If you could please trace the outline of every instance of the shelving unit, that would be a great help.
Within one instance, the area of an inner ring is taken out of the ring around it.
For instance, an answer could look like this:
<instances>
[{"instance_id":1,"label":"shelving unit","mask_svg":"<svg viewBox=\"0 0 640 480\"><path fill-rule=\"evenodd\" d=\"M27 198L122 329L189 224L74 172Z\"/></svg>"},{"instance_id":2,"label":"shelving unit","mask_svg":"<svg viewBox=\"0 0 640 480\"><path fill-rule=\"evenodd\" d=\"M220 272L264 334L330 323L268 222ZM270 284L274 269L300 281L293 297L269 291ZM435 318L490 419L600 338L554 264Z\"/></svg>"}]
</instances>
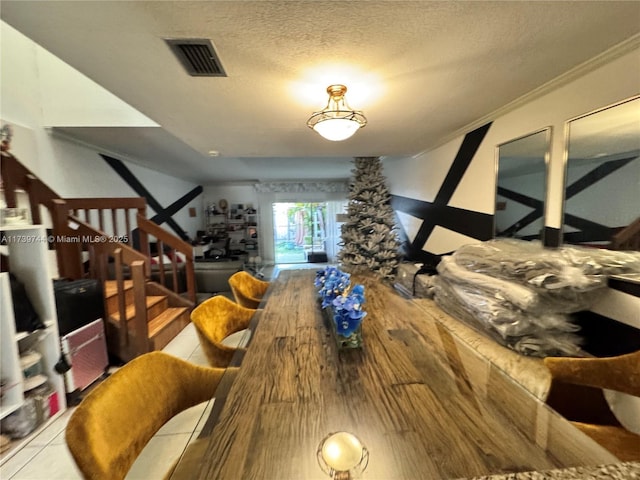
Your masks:
<instances>
[{"instance_id":1,"label":"shelving unit","mask_svg":"<svg viewBox=\"0 0 640 480\"><path fill-rule=\"evenodd\" d=\"M212 237L216 237L219 239L224 239L227 237L228 223L228 215L225 213L215 213L207 211L206 215L207 219L207 224L205 229L208 235Z\"/></svg>"},{"instance_id":2,"label":"shelving unit","mask_svg":"<svg viewBox=\"0 0 640 480\"><path fill-rule=\"evenodd\" d=\"M0 419L5 421L8 416L15 413L27 403L25 395L26 385L20 355L30 351L40 356L39 364L40 374L45 376L52 393L47 396L47 405L53 407L54 413L27 436L13 441L11 448L0 457L0 465L13 456L36 432L43 428L65 410L66 404L64 381L63 376L54 371L54 367L60 357L60 348L55 301L52 278L50 272L45 228L39 225L13 225L0 227L0 251L9 257L10 271L24 284L27 295L39 317L43 322L46 328L32 332L16 332L14 313L9 273L5 272L0 273L0 337L1 375L5 383L2 388L2 397L0 401Z\"/></svg>"},{"instance_id":3,"label":"shelving unit","mask_svg":"<svg viewBox=\"0 0 640 480\"><path fill-rule=\"evenodd\" d=\"M2 347L0 351L0 360L2 367L0 371L2 378L2 399L0 403L0 418L3 418L19 408L22 404L24 400L21 386L22 380L22 375L19 362L19 354L17 345L18 337L15 330L13 311L13 303L11 298L9 277L8 273L3 273L0 273L0 293L2 301L0 304L0 339Z\"/></svg>"},{"instance_id":4,"label":"shelving unit","mask_svg":"<svg viewBox=\"0 0 640 480\"><path fill-rule=\"evenodd\" d=\"M250 206L238 205L231 205L231 207L226 213L206 211L207 223L205 230L208 235L217 238L217 242L229 240L229 247L232 255L242 257L246 262L250 258L259 256L259 243L258 238L259 232L257 211Z\"/></svg>"}]
</instances>

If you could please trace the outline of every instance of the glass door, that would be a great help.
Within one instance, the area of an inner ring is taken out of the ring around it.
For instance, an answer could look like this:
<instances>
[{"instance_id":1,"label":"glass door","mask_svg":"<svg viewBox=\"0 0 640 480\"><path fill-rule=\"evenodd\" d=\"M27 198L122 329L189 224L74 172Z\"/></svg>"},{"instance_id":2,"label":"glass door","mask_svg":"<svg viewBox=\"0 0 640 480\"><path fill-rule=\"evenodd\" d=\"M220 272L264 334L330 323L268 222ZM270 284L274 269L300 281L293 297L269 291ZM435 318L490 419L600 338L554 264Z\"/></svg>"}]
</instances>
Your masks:
<instances>
[{"instance_id":1,"label":"glass door","mask_svg":"<svg viewBox=\"0 0 640 480\"><path fill-rule=\"evenodd\" d=\"M306 263L316 254L326 252L326 229L327 207L326 203L299 203L290 202L286 203L272 203L274 231L274 244L275 248L274 259L276 264L297 263Z\"/></svg>"}]
</instances>

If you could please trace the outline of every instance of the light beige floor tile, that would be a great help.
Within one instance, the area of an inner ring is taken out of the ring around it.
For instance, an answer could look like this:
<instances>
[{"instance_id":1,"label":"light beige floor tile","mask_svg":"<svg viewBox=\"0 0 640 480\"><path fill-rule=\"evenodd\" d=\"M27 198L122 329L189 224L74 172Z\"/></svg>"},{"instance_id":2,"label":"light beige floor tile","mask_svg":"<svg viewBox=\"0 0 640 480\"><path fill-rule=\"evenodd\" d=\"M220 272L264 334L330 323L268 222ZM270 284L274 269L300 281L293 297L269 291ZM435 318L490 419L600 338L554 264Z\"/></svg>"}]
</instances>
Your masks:
<instances>
[{"instance_id":1,"label":"light beige floor tile","mask_svg":"<svg viewBox=\"0 0 640 480\"><path fill-rule=\"evenodd\" d=\"M206 357L204 353L201 348L197 348L193 353L188 359L188 361L197 365L206 366L210 366Z\"/></svg>"},{"instance_id":2,"label":"light beige floor tile","mask_svg":"<svg viewBox=\"0 0 640 480\"><path fill-rule=\"evenodd\" d=\"M175 416L160 429L155 435L168 435L182 433L189 433L193 432L200 420L207 406L207 401L186 410Z\"/></svg>"},{"instance_id":3,"label":"light beige floor tile","mask_svg":"<svg viewBox=\"0 0 640 480\"><path fill-rule=\"evenodd\" d=\"M139 456L126 477L126 480L145 480L162 479L169 470L180 457L191 436L190 434L177 434L169 435L155 436L144 449Z\"/></svg>"},{"instance_id":4,"label":"light beige floor tile","mask_svg":"<svg viewBox=\"0 0 640 480\"><path fill-rule=\"evenodd\" d=\"M234 333L223 339L222 344L230 347L237 348L241 348L247 344L250 337L250 333L246 329Z\"/></svg>"},{"instance_id":5,"label":"light beige floor tile","mask_svg":"<svg viewBox=\"0 0 640 480\"><path fill-rule=\"evenodd\" d=\"M195 329L195 325L192 323L188 323L183 329L172 341L178 339L186 339L184 338L193 339L197 339L197 334Z\"/></svg>"},{"instance_id":6,"label":"light beige floor tile","mask_svg":"<svg viewBox=\"0 0 640 480\"><path fill-rule=\"evenodd\" d=\"M4 480L9 479L28 463L32 460L42 448L37 446L26 446L17 452L0 467L0 478Z\"/></svg>"},{"instance_id":7,"label":"light beige floor tile","mask_svg":"<svg viewBox=\"0 0 640 480\"><path fill-rule=\"evenodd\" d=\"M78 480L83 479L75 464L66 446L67 445L50 445L42 448L32 459L9 480Z\"/></svg>"},{"instance_id":8,"label":"light beige floor tile","mask_svg":"<svg viewBox=\"0 0 640 480\"><path fill-rule=\"evenodd\" d=\"M194 431L194 438L196 438L198 433L202 430L206 422L210 415L213 408L215 401L214 397L211 401L207 402L205 409Z\"/></svg>"},{"instance_id":9,"label":"light beige floor tile","mask_svg":"<svg viewBox=\"0 0 640 480\"><path fill-rule=\"evenodd\" d=\"M197 335L193 324L189 324L183 329L181 333L177 336L163 348L164 352L182 359L188 359L193 352L195 347L198 343Z\"/></svg>"},{"instance_id":10,"label":"light beige floor tile","mask_svg":"<svg viewBox=\"0 0 640 480\"><path fill-rule=\"evenodd\" d=\"M195 347L193 344L193 340L189 339L182 339L179 341L175 341L175 338L174 341L163 349L163 352L176 357L183 359L187 359L193 354Z\"/></svg>"},{"instance_id":11,"label":"light beige floor tile","mask_svg":"<svg viewBox=\"0 0 640 480\"><path fill-rule=\"evenodd\" d=\"M29 442L28 446L45 446L52 442L65 429L69 419L75 408L74 406L65 411L43 430L39 433Z\"/></svg>"},{"instance_id":12,"label":"light beige floor tile","mask_svg":"<svg viewBox=\"0 0 640 480\"><path fill-rule=\"evenodd\" d=\"M49 445L66 445L65 432L63 429L57 436L53 438Z\"/></svg>"}]
</instances>

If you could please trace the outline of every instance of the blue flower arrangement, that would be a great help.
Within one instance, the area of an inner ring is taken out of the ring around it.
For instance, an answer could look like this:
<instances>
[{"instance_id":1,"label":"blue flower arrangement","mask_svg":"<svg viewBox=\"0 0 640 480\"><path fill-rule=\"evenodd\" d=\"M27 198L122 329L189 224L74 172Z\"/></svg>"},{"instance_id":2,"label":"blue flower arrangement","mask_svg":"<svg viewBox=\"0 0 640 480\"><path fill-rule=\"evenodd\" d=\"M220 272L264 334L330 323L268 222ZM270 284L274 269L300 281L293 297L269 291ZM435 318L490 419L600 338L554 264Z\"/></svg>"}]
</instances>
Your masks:
<instances>
[{"instance_id":1,"label":"blue flower arrangement","mask_svg":"<svg viewBox=\"0 0 640 480\"><path fill-rule=\"evenodd\" d=\"M343 272L334 266L328 266L323 270L317 271L314 283L315 287L321 287L318 292L322 301L322 309L330 306L335 298L343 293L350 285L350 274Z\"/></svg>"},{"instance_id":2,"label":"blue flower arrangement","mask_svg":"<svg viewBox=\"0 0 640 480\"><path fill-rule=\"evenodd\" d=\"M314 282L315 287L320 287L318 292L321 300L321 306L327 312L331 312L333 330L337 340L339 348L358 348L362 345L361 323L366 314L362 307L365 301L363 285L358 284L351 288L350 274L343 272L334 266L327 266L324 270L318 271Z\"/></svg>"},{"instance_id":3,"label":"blue flower arrangement","mask_svg":"<svg viewBox=\"0 0 640 480\"><path fill-rule=\"evenodd\" d=\"M333 300L332 304L334 312L334 320L336 328L336 332L340 335L347 337L353 334L360 325L366 314L362 307L365 300L364 293L364 286L359 284L354 286L350 292L346 292L340 295Z\"/></svg>"}]
</instances>

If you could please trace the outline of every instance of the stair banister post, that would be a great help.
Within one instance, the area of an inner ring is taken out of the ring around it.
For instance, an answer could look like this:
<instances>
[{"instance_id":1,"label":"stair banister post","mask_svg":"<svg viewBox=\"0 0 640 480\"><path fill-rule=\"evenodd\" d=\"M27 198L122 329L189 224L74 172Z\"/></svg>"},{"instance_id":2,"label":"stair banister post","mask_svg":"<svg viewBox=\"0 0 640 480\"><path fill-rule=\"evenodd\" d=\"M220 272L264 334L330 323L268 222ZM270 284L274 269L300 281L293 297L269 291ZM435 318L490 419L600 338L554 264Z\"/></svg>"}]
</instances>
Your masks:
<instances>
[{"instance_id":1,"label":"stair banister post","mask_svg":"<svg viewBox=\"0 0 640 480\"><path fill-rule=\"evenodd\" d=\"M28 174L26 178L27 192L30 206L32 222L34 224L42 224L40 213L39 196L37 191L39 184L39 179L32 174Z\"/></svg>"},{"instance_id":2,"label":"stair banister post","mask_svg":"<svg viewBox=\"0 0 640 480\"><path fill-rule=\"evenodd\" d=\"M178 281L177 262L178 258L176 249L172 249L171 252L171 262L173 282L173 291L178 294L179 294Z\"/></svg>"},{"instance_id":3,"label":"stair banister post","mask_svg":"<svg viewBox=\"0 0 640 480\"><path fill-rule=\"evenodd\" d=\"M66 203L63 199L53 199L51 203L52 207L52 220L53 234L55 238L55 247L58 264L59 275L64 278L74 279L78 279L83 277L81 246L80 239L74 241L78 235L68 226L68 207Z\"/></svg>"},{"instance_id":4,"label":"stair banister post","mask_svg":"<svg viewBox=\"0 0 640 480\"><path fill-rule=\"evenodd\" d=\"M185 266L186 270L186 274L187 290L189 298L195 305L197 303L196 292L195 277L194 270L193 259L188 257L186 261L186 265Z\"/></svg>"},{"instance_id":5,"label":"stair banister post","mask_svg":"<svg viewBox=\"0 0 640 480\"><path fill-rule=\"evenodd\" d=\"M131 263L131 270L133 285L135 315L133 320L134 324L135 340L136 345L135 356L151 351L149 339L146 297L146 280L143 261L135 261Z\"/></svg>"},{"instance_id":6,"label":"stair banister post","mask_svg":"<svg viewBox=\"0 0 640 480\"><path fill-rule=\"evenodd\" d=\"M151 258L149 246L148 233L142 229L138 226L137 230L139 242L139 248L141 253L147 258L147 262L145 262L145 272L147 277L151 277Z\"/></svg>"},{"instance_id":7,"label":"stair banister post","mask_svg":"<svg viewBox=\"0 0 640 480\"><path fill-rule=\"evenodd\" d=\"M126 314L126 304L123 269L122 252L122 248L119 248L114 251L114 258L115 276L117 289L118 309L119 318L118 325L118 333L119 351L123 352L127 350L128 340L128 332Z\"/></svg>"},{"instance_id":8,"label":"stair banister post","mask_svg":"<svg viewBox=\"0 0 640 480\"><path fill-rule=\"evenodd\" d=\"M95 275L97 276L93 278L98 278L103 285L108 278L108 267L109 255L103 243L90 243L88 246L91 261L96 265Z\"/></svg>"},{"instance_id":9,"label":"stair banister post","mask_svg":"<svg viewBox=\"0 0 640 480\"><path fill-rule=\"evenodd\" d=\"M17 203L16 190L18 187L16 180L18 174L16 170L16 166L14 162L15 158L13 155L7 152L2 152L0 167L0 176L2 177L4 186L4 198L8 208L17 208Z\"/></svg>"}]
</instances>

